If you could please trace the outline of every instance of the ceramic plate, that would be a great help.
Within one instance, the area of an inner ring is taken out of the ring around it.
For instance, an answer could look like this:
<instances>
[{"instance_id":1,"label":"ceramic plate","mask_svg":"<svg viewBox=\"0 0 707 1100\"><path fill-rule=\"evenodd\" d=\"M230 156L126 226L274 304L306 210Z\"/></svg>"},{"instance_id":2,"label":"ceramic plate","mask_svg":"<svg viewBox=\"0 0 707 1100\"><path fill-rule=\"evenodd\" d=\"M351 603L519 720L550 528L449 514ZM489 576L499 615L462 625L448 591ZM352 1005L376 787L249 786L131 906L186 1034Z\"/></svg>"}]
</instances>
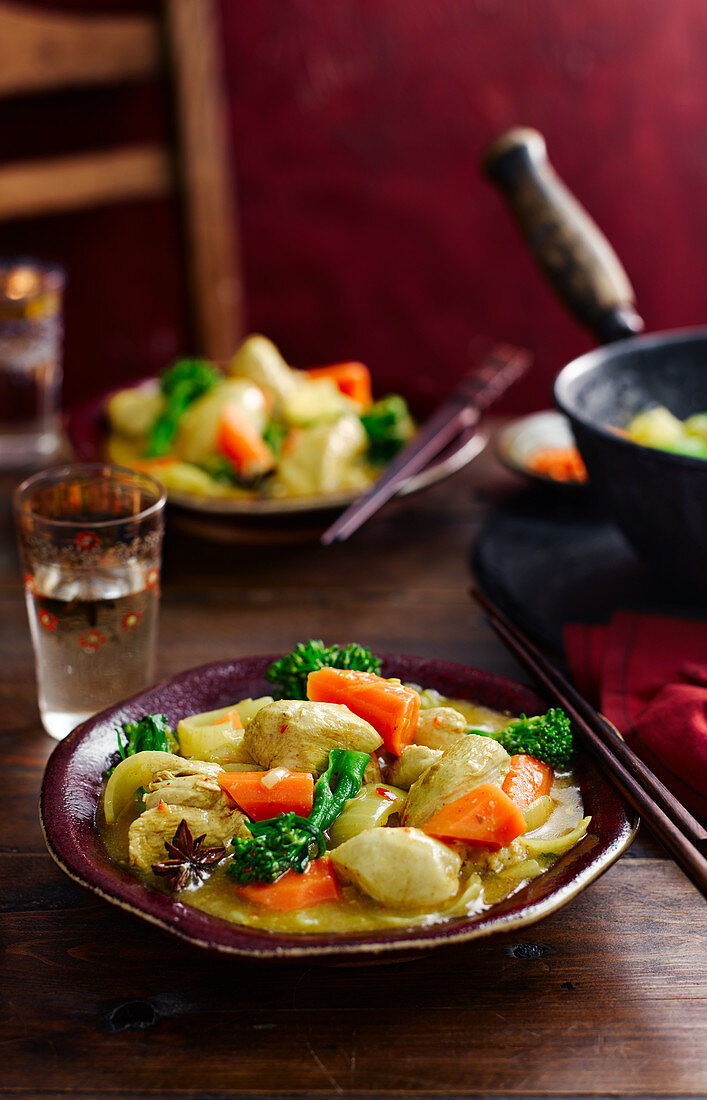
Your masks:
<instances>
[{"instance_id":1,"label":"ceramic plate","mask_svg":"<svg viewBox=\"0 0 707 1100\"><path fill-rule=\"evenodd\" d=\"M324 527L356 498L356 494L342 493L284 499L245 500L213 498L169 491L169 503L202 522L199 530L211 537L220 537L214 523L230 524L232 529L239 525L264 532L304 523ZM76 456L83 461L104 460L107 429L104 410L111 391L81 405L65 417L65 429ZM447 449L424 470L404 483L398 494L402 496L419 491L448 477L465 466L483 450L487 441L486 434L477 430L463 432Z\"/></svg>"},{"instance_id":2,"label":"ceramic plate","mask_svg":"<svg viewBox=\"0 0 707 1100\"><path fill-rule=\"evenodd\" d=\"M496 440L496 450L499 457L510 469L544 485L553 485L565 490L583 489L586 483L577 481L560 481L533 469L529 464L530 458L536 451L547 448L566 448L576 446L569 421L563 414L554 410L545 410L512 421L500 432Z\"/></svg>"},{"instance_id":3,"label":"ceramic plate","mask_svg":"<svg viewBox=\"0 0 707 1100\"><path fill-rule=\"evenodd\" d=\"M40 804L41 820L50 854L69 876L109 902L185 940L215 952L263 958L329 960L363 962L442 947L528 926L566 904L606 869L630 846L636 828L617 792L587 758L580 757L576 766L586 813L592 815L591 834L561 858L546 873L486 912L429 926L345 934L279 934L237 925L211 916L139 881L107 856L96 823L104 772L116 750L116 725L147 713L164 712L175 727L181 715L217 709L238 698L262 696L268 689L262 674L274 658L269 656L214 663L181 674L99 714L73 731L54 751L45 771ZM527 688L485 671L439 661L388 655L384 661L383 674L432 687L449 696L469 699L511 714L542 712L546 706Z\"/></svg>"}]
</instances>

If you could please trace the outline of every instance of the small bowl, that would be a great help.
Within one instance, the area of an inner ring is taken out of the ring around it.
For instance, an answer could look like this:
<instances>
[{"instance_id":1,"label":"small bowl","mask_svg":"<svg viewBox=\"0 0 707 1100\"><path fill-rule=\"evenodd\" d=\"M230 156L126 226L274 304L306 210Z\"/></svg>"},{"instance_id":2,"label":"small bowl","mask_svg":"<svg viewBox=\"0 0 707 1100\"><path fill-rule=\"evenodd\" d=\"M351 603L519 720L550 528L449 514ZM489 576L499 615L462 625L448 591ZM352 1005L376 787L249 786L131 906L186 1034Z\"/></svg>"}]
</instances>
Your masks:
<instances>
[{"instance_id":1,"label":"small bowl","mask_svg":"<svg viewBox=\"0 0 707 1100\"><path fill-rule=\"evenodd\" d=\"M544 448L570 448L576 446L569 420L561 413L555 410L544 410L516 419L504 427L497 437L495 444L498 457L510 469L543 485L556 486L564 490L574 490L586 488L586 481L572 480L562 481L536 470L529 464L533 454Z\"/></svg>"},{"instance_id":2,"label":"small bowl","mask_svg":"<svg viewBox=\"0 0 707 1100\"><path fill-rule=\"evenodd\" d=\"M299 959L363 963L398 958L523 928L564 906L616 860L631 845L637 827L612 784L585 754L579 756L575 768L586 812L593 817L589 835L540 876L503 901L480 913L435 924L355 933L276 933L224 921L141 882L108 856L96 824L105 771L116 750L116 726L146 713L164 713L174 726L181 715L220 708L235 698L261 695L269 688L263 677L273 655L218 662L185 672L91 718L58 744L47 765L40 799L40 815L48 850L63 871L103 899L168 932L212 952L276 960ZM383 674L432 687L449 696L469 699L509 714L540 713L546 706L529 688L488 672L434 660L390 655L384 658Z\"/></svg>"},{"instance_id":3,"label":"small bowl","mask_svg":"<svg viewBox=\"0 0 707 1100\"><path fill-rule=\"evenodd\" d=\"M669 584L707 601L707 460L670 453L635 443L610 430L624 427L639 411L657 404L666 405L679 419L707 409L707 328L634 337L593 351L570 362L557 377L554 390L557 406L568 417L594 493L637 552Z\"/></svg>"}]
</instances>

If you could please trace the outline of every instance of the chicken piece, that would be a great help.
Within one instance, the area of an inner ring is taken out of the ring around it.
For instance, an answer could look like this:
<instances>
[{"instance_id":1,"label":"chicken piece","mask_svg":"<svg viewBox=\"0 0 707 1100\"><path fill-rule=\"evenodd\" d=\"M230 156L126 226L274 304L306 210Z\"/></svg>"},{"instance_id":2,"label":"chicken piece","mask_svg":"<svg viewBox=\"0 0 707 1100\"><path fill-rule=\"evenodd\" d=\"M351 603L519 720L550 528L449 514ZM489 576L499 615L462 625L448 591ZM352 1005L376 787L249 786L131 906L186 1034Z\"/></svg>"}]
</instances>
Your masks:
<instances>
[{"instance_id":1,"label":"chicken piece","mask_svg":"<svg viewBox=\"0 0 707 1100\"><path fill-rule=\"evenodd\" d=\"M381 904L396 909L429 909L450 899L458 892L461 857L446 845L413 828L372 828L364 831L346 841L331 852L331 860L339 876L353 883L363 892Z\"/></svg>"},{"instance_id":2,"label":"chicken piece","mask_svg":"<svg viewBox=\"0 0 707 1100\"><path fill-rule=\"evenodd\" d=\"M165 843L171 842L182 820L185 820L194 838L205 834L205 846L228 845L235 835L248 835L244 814L226 805L224 795L224 804L212 809L207 809L189 805L171 805L163 803L145 811L130 825L128 836L130 865L146 871L155 863L167 858Z\"/></svg>"},{"instance_id":3,"label":"chicken piece","mask_svg":"<svg viewBox=\"0 0 707 1100\"><path fill-rule=\"evenodd\" d=\"M454 708L444 706L421 709L414 738L415 744L443 751L449 748L465 734L468 727L468 723L462 714Z\"/></svg>"},{"instance_id":4,"label":"chicken piece","mask_svg":"<svg viewBox=\"0 0 707 1100\"><path fill-rule=\"evenodd\" d=\"M380 783L382 780L382 775L379 760L375 752L373 752L369 761L364 770L363 779L363 785Z\"/></svg>"},{"instance_id":5,"label":"chicken piece","mask_svg":"<svg viewBox=\"0 0 707 1100\"><path fill-rule=\"evenodd\" d=\"M197 759L182 758L175 755L173 757L174 763L158 771L152 776L151 785L176 776L201 776L214 777L224 770L219 763Z\"/></svg>"},{"instance_id":6,"label":"chicken piece","mask_svg":"<svg viewBox=\"0 0 707 1100\"><path fill-rule=\"evenodd\" d=\"M410 788L403 815L403 824L421 827L431 816L443 807L482 783L501 784L510 764L510 756L500 744L492 738L473 734L468 734L443 753Z\"/></svg>"},{"instance_id":7,"label":"chicken piece","mask_svg":"<svg viewBox=\"0 0 707 1100\"><path fill-rule=\"evenodd\" d=\"M256 334L247 338L229 363L229 372L233 377L249 379L269 395L272 401L277 405L289 397L297 387L298 381L296 372L289 367L274 344L264 336Z\"/></svg>"},{"instance_id":8,"label":"chicken piece","mask_svg":"<svg viewBox=\"0 0 707 1100\"><path fill-rule=\"evenodd\" d=\"M355 715L345 705L293 700L282 700L271 703L259 710L246 728L244 746L249 755L266 769L283 766L293 771L307 771L318 774L327 769L329 749L340 747L371 753L380 747L383 740L369 723Z\"/></svg>"},{"instance_id":9,"label":"chicken piece","mask_svg":"<svg viewBox=\"0 0 707 1100\"><path fill-rule=\"evenodd\" d=\"M216 777L200 774L175 776L167 775L149 784L145 798L145 809L155 808L161 800L171 806L183 805L205 809L212 809L224 803L228 806L225 795L219 785Z\"/></svg>"},{"instance_id":10,"label":"chicken piece","mask_svg":"<svg viewBox=\"0 0 707 1100\"><path fill-rule=\"evenodd\" d=\"M442 756L442 751L422 745L413 744L405 748L398 759L391 764L386 770L386 781L394 786L407 790L419 779L423 772Z\"/></svg>"}]
</instances>

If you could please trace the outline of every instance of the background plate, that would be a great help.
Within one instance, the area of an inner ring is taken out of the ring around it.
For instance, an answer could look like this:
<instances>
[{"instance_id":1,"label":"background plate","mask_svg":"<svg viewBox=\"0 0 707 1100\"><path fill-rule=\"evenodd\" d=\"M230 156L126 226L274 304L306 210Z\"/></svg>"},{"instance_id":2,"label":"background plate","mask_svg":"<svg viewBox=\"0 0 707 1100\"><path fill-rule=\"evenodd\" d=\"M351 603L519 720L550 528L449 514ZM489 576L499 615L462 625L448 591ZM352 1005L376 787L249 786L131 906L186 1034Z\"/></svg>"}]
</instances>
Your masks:
<instances>
[{"instance_id":1,"label":"background plate","mask_svg":"<svg viewBox=\"0 0 707 1100\"><path fill-rule=\"evenodd\" d=\"M315 538L355 499L357 494L341 493L302 498L251 500L253 501L214 499L169 491L168 500L178 525L195 534L218 541L293 541ZM83 461L105 460L106 454L107 425L104 410L112 390L81 405L66 415L64 423L66 433L76 457ZM465 466L484 449L488 438L483 431L471 429L462 433L424 470L403 484L397 495L406 495L419 491L448 477ZM132 384L138 385L151 380L143 379Z\"/></svg>"}]
</instances>

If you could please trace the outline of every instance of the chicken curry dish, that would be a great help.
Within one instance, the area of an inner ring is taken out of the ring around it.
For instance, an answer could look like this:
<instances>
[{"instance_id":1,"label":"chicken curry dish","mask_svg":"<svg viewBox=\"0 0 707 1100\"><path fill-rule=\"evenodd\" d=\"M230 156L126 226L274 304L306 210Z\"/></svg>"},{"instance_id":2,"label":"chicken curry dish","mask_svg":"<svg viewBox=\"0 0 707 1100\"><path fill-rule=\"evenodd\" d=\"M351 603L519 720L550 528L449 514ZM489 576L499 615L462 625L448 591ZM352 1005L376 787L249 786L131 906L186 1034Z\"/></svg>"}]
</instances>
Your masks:
<instances>
[{"instance_id":1,"label":"chicken curry dish","mask_svg":"<svg viewBox=\"0 0 707 1100\"><path fill-rule=\"evenodd\" d=\"M541 716L513 718L465 700L443 698L437 691L380 676L381 661L358 644L329 647L311 640L273 664L265 674L273 695L240 700L212 712L182 717L174 732L163 715L147 715L121 728L115 766L107 774L100 825L108 854L147 884L179 896L180 900L223 919L268 930L300 933L359 930L431 923L483 911L535 878L586 835L589 824L572 771L572 734L567 716L556 708Z\"/></svg>"},{"instance_id":2,"label":"chicken curry dish","mask_svg":"<svg viewBox=\"0 0 707 1100\"><path fill-rule=\"evenodd\" d=\"M255 499L307 497L357 493L365 489L411 437L415 428L404 399L394 393L374 402L370 371L360 362L337 363L308 370L290 368L274 344L262 335L249 336L228 363L220 365L201 359L181 359L160 377L111 395L105 407L109 423L108 457L114 463L143 470L159 479L168 491L208 498Z\"/></svg>"}]
</instances>

